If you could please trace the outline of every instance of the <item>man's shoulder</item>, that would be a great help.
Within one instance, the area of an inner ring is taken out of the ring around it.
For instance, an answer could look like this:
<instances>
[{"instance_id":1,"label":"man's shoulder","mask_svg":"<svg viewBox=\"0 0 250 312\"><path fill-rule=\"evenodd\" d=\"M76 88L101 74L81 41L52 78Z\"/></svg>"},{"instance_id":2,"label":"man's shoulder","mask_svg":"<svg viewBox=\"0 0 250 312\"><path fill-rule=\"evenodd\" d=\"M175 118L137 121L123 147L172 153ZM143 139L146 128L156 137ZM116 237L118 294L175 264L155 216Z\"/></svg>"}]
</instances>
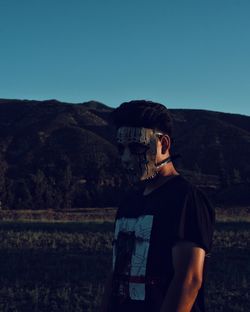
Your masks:
<instances>
[{"instance_id":1,"label":"man's shoulder","mask_svg":"<svg viewBox=\"0 0 250 312\"><path fill-rule=\"evenodd\" d=\"M165 192L169 192L173 194L177 193L178 194L183 194L188 193L192 191L196 188L196 186L182 175L180 174L172 178L161 186L162 191L163 195Z\"/></svg>"},{"instance_id":2,"label":"man's shoulder","mask_svg":"<svg viewBox=\"0 0 250 312\"><path fill-rule=\"evenodd\" d=\"M155 195L148 199L151 201L151 202L156 200L157 204L162 203L164 204L164 202L173 206L179 207L180 209L188 203L192 202L197 204L205 202L208 200L206 194L196 185L183 176L179 175L167 182L159 188Z\"/></svg>"},{"instance_id":3,"label":"man's shoulder","mask_svg":"<svg viewBox=\"0 0 250 312\"><path fill-rule=\"evenodd\" d=\"M180 174L177 178L173 179L172 183L167 183L163 186L162 190L162 194L166 194L167 193L171 195L173 197L177 196L182 197L187 199L191 199L192 198L195 202L196 200L200 201L207 202L207 204L213 205L212 204L204 191L198 186L188 179L182 175Z\"/></svg>"}]
</instances>

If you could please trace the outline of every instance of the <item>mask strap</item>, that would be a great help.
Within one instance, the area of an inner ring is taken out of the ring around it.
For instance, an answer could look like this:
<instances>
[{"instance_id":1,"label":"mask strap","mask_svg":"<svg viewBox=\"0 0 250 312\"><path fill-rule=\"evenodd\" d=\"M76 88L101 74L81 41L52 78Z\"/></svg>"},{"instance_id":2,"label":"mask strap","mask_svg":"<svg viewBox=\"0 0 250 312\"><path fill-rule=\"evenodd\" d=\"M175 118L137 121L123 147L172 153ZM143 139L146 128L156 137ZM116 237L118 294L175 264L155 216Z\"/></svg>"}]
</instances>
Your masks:
<instances>
[{"instance_id":1,"label":"mask strap","mask_svg":"<svg viewBox=\"0 0 250 312\"><path fill-rule=\"evenodd\" d=\"M180 154L176 154L172 156L169 156L168 158L157 164L156 163L156 168L158 169L170 162L175 159L181 157L181 156Z\"/></svg>"},{"instance_id":2,"label":"mask strap","mask_svg":"<svg viewBox=\"0 0 250 312\"><path fill-rule=\"evenodd\" d=\"M158 169L170 162L172 162L172 159L170 155L168 158L157 164L156 165L157 170Z\"/></svg>"},{"instance_id":3,"label":"mask strap","mask_svg":"<svg viewBox=\"0 0 250 312\"><path fill-rule=\"evenodd\" d=\"M171 157L169 155L169 157L158 164L156 164L156 169L158 169L163 166L172 161ZM147 181L152 179L156 177L159 173L157 170L154 174L146 179Z\"/></svg>"}]
</instances>

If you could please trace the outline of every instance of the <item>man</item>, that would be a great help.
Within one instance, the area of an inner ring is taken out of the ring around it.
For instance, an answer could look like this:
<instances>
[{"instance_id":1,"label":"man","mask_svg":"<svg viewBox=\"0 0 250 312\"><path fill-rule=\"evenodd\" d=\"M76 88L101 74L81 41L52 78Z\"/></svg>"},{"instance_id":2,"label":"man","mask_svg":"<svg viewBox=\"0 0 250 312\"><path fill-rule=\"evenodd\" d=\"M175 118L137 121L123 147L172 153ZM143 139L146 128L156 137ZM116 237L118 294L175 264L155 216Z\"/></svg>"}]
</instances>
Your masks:
<instances>
[{"instance_id":1,"label":"man","mask_svg":"<svg viewBox=\"0 0 250 312\"><path fill-rule=\"evenodd\" d=\"M207 258L210 254L215 218L214 210L203 193L178 173L173 164L170 152L172 137L172 126L170 114L166 107L160 104L148 101L133 101L122 104L114 111L113 115L115 124L117 128L117 143L123 166L131 184L135 186L133 191L120 204L116 217L113 247L113 268L106 287L101 311L110 312L204 312L204 281Z\"/></svg>"}]
</instances>

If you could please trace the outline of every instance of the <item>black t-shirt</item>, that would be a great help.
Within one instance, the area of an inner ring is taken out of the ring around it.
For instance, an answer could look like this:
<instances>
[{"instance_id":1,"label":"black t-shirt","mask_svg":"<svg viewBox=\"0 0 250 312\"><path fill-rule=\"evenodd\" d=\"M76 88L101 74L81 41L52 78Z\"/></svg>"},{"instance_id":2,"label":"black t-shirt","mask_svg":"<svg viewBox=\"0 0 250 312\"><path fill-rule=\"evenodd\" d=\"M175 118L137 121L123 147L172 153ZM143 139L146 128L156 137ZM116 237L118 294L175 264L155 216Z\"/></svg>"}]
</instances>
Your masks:
<instances>
[{"instance_id":1,"label":"black t-shirt","mask_svg":"<svg viewBox=\"0 0 250 312\"><path fill-rule=\"evenodd\" d=\"M143 195L142 190L131 193L122 203L119 208L116 217L113 247L113 287L109 311L130 312L159 312L160 308L174 274L172 259L172 248L176 242L183 240L194 242L206 251L204 267L203 282L191 311L196 312L204 312L204 282L208 257L211 255L212 239L215 220L215 212L205 195L197 188L180 175L172 177L161 186L147 195Z\"/></svg>"}]
</instances>

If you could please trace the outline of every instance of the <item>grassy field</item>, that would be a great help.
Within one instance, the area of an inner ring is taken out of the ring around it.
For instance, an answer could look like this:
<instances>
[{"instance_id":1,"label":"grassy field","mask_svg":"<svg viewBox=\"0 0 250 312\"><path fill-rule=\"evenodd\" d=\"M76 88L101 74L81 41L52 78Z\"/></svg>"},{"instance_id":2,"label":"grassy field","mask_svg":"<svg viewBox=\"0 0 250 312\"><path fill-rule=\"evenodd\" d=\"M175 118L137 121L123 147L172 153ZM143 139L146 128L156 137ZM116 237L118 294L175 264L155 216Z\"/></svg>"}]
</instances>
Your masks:
<instances>
[{"instance_id":1,"label":"grassy field","mask_svg":"<svg viewBox=\"0 0 250 312\"><path fill-rule=\"evenodd\" d=\"M59 311L90 312L98 311L98 307L102 296L105 278L111 266L111 244L113 236L113 220L115 209L109 208L105 213L100 209L91 209L84 212L70 211L65 213L50 211L49 218L46 211L35 212L27 211L9 213L1 211L0 235L0 312L38 312L46 311L55 312ZM210 260L206 286L206 302L209 312L223 311L227 312L238 311L246 312L250 302L249 286L250 264L249 259L250 253L249 242L250 232L249 211L246 207L227 211L217 209L217 220L214 241L213 254Z\"/></svg>"}]
</instances>

